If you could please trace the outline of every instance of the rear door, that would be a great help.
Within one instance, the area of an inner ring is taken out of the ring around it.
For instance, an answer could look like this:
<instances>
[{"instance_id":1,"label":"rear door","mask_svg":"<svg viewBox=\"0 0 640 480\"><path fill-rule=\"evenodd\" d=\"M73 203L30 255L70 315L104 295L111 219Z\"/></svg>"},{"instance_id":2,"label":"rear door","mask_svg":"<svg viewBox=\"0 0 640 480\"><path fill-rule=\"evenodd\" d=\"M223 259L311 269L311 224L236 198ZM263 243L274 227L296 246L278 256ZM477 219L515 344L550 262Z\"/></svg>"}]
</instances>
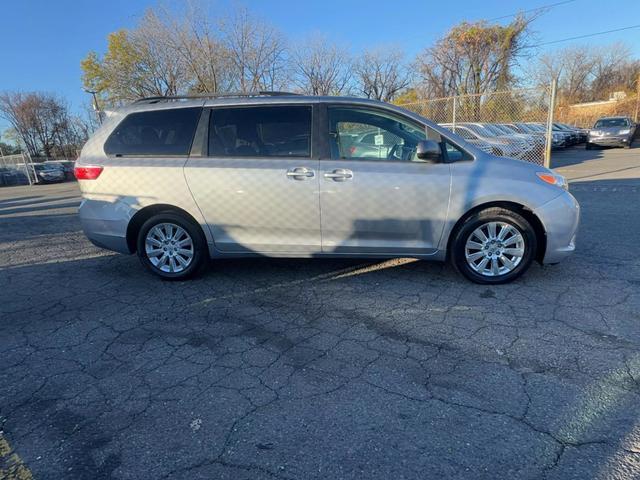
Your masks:
<instances>
[{"instance_id":1,"label":"rear door","mask_svg":"<svg viewBox=\"0 0 640 480\"><path fill-rule=\"evenodd\" d=\"M328 130L326 134L330 143L330 158L320 160L320 173L322 248L325 253L394 254L431 254L436 251L446 220L450 188L450 166L446 163L432 163L418 159L415 154L417 142L427 136L425 128L412 120L385 110L359 106L337 105L328 107Z\"/></svg>"},{"instance_id":2,"label":"rear door","mask_svg":"<svg viewBox=\"0 0 640 480\"><path fill-rule=\"evenodd\" d=\"M208 138L196 138L195 142L204 141L200 156L192 154L185 168L185 174L195 199L212 233L216 248L223 252L237 253L255 252L263 254L301 253L307 254L321 251L319 202L318 193L318 161L314 151L312 130L313 105L296 104L292 105L261 105L213 107L208 112Z\"/></svg>"}]
</instances>

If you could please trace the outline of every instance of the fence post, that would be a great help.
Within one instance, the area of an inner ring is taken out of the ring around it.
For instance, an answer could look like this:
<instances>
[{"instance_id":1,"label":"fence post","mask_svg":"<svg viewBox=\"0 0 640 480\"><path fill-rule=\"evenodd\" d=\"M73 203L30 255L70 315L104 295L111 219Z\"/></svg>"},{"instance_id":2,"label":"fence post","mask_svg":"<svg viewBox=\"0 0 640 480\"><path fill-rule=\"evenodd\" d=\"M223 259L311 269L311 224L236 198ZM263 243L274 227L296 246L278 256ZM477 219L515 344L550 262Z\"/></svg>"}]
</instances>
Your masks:
<instances>
[{"instance_id":1,"label":"fence post","mask_svg":"<svg viewBox=\"0 0 640 480\"><path fill-rule=\"evenodd\" d=\"M545 168L550 168L551 164L552 135L554 115L557 80L558 79L554 78L551 83L550 99L547 123L547 127L545 147L544 164Z\"/></svg>"},{"instance_id":2,"label":"fence post","mask_svg":"<svg viewBox=\"0 0 640 480\"><path fill-rule=\"evenodd\" d=\"M637 81L636 102L635 113L634 118L634 122L638 123L639 118L640 102L640 76L639 74Z\"/></svg>"},{"instance_id":3,"label":"fence post","mask_svg":"<svg viewBox=\"0 0 640 480\"><path fill-rule=\"evenodd\" d=\"M455 94L453 97L452 117L452 128L454 133L456 133L456 111L457 97Z\"/></svg>"}]
</instances>

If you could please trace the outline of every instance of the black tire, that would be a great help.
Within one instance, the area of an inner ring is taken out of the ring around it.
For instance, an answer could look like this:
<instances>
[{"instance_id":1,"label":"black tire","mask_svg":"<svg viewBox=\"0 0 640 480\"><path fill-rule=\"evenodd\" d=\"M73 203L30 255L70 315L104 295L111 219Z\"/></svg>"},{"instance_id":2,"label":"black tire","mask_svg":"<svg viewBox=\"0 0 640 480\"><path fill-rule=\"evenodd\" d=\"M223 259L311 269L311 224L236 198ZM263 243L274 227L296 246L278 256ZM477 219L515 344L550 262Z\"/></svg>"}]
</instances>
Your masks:
<instances>
[{"instance_id":1,"label":"black tire","mask_svg":"<svg viewBox=\"0 0 640 480\"><path fill-rule=\"evenodd\" d=\"M465 220L452 234L450 259L454 267L463 275L474 283L483 284L502 284L510 282L521 276L530 266L536 256L537 246L537 240L535 232L530 223L521 215L511 210L497 207L493 207L475 213ZM486 276L474 270L467 262L465 254L465 248L467 240L477 228L489 222L503 222L517 229L524 239L524 253L519 263L510 272L494 276Z\"/></svg>"},{"instance_id":2,"label":"black tire","mask_svg":"<svg viewBox=\"0 0 640 480\"><path fill-rule=\"evenodd\" d=\"M150 272L166 280L184 280L202 272L208 261L208 253L206 240L202 231L201 227L183 215L177 213L167 212L158 214L148 219L142 226L139 231L137 239L137 253L140 260L144 267ZM158 225L165 223L180 226L191 238L193 250L193 255L191 260L186 267L179 267L184 269L177 272L167 272L154 265L147 254L146 247L146 238L151 229Z\"/></svg>"}]
</instances>

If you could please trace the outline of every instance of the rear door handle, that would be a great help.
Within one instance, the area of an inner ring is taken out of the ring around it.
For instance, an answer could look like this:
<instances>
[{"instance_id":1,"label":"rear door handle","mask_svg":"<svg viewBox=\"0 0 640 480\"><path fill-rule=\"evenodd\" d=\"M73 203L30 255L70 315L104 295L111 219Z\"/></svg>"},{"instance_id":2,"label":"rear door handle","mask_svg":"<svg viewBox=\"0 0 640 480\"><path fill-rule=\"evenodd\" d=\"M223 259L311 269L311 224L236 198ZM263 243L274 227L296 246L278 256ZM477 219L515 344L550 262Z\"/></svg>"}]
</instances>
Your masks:
<instances>
[{"instance_id":1,"label":"rear door handle","mask_svg":"<svg viewBox=\"0 0 640 480\"><path fill-rule=\"evenodd\" d=\"M315 176L314 171L309 169L305 167L295 167L295 168L288 170L286 174L289 178L296 180L303 180L306 178L310 178Z\"/></svg>"},{"instance_id":2,"label":"rear door handle","mask_svg":"<svg viewBox=\"0 0 640 480\"><path fill-rule=\"evenodd\" d=\"M349 180L353 178L353 173L351 170L339 168L332 171L332 172L323 174L324 178L339 182Z\"/></svg>"}]
</instances>

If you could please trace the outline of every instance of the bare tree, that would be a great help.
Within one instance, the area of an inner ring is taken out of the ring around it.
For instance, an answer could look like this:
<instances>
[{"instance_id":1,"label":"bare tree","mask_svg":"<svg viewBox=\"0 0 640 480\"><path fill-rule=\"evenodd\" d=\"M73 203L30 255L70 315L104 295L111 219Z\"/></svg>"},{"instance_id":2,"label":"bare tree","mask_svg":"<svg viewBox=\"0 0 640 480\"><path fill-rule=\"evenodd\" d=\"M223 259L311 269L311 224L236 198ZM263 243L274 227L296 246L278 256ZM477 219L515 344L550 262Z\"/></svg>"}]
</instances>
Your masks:
<instances>
[{"instance_id":1,"label":"bare tree","mask_svg":"<svg viewBox=\"0 0 640 480\"><path fill-rule=\"evenodd\" d=\"M313 95L338 95L347 89L352 75L351 60L347 51L332 43L326 37L316 36L309 39L291 52L292 67L294 74L294 83L305 93Z\"/></svg>"},{"instance_id":2,"label":"bare tree","mask_svg":"<svg viewBox=\"0 0 640 480\"><path fill-rule=\"evenodd\" d=\"M594 53L593 68L593 79L591 83L591 94L593 98L604 98L612 92L616 90L621 90L632 89L624 77L625 67L630 63L631 53L630 48L624 44L620 43L616 43L609 46L605 46L595 49Z\"/></svg>"},{"instance_id":3,"label":"bare tree","mask_svg":"<svg viewBox=\"0 0 640 480\"><path fill-rule=\"evenodd\" d=\"M404 56L402 52L389 47L366 51L356 63L354 68L358 81L359 88L366 97L389 102L393 100L399 92L409 86L410 82L409 72L404 63Z\"/></svg>"},{"instance_id":4,"label":"bare tree","mask_svg":"<svg viewBox=\"0 0 640 480\"><path fill-rule=\"evenodd\" d=\"M90 52L86 58L81 62L84 85L93 90L106 93L108 103L117 104L147 96L175 95L188 87L189 81L182 58L171 47L170 34L172 33L169 27L163 23L153 10L148 10L137 27L131 30L120 30L109 35L107 53L101 58L94 52Z\"/></svg>"},{"instance_id":5,"label":"bare tree","mask_svg":"<svg viewBox=\"0 0 640 480\"><path fill-rule=\"evenodd\" d=\"M532 75L538 85L547 85L554 77L558 82L558 88L559 100L564 103L571 103L597 100L607 98L613 91L620 90L633 91L635 87L635 80L640 72L640 62L631 60L631 56L629 48L623 44L619 43L596 48L588 45L573 46L542 55L532 67Z\"/></svg>"},{"instance_id":6,"label":"bare tree","mask_svg":"<svg viewBox=\"0 0 640 480\"><path fill-rule=\"evenodd\" d=\"M20 92L6 92L0 95L0 115L9 122L30 155L35 156L43 155L49 157L61 153L66 154L70 147L73 151L86 140L86 136L77 129L76 119L70 115L66 103L58 97L52 94L37 92L24 93Z\"/></svg>"},{"instance_id":7,"label":"bare tree","mask_svg":"<svg viewBox=\"0 0 640 480\"><path fill-rule=\"evenodd\" d=\"M156 15L164 32L164 41L166 48L182 60L185 70L190 82L188 90L198 93L214 93L230 90L233 86L232 66L230 53L203 8L196 4L188 4L186 12L178 14L161 7Z\"/></svg>"},{"instance_id":8,"label":"bare tree","mask_svg":"<svg viewBox=\"0 0 640 480\"><path fill-rule=\"evenodd\" d=\"M469 23L464 22L454 27L431 47L427 48L416 60L416 66L422 77L422 90L430 96L442 97L459 94L480 94L508 88L515 82L514 67L524 55L532 17L519 16L506 26L488 24L484 22Z\"/></svg>"},{"instance_id":9,"label":"bare tree","mask_svg":"<svg viewBox=\"0 0 640 480\"><path fill-rule=\"evenodd\" d=\"M275 90L283 87L289 81L286 75L285 54L285 40L280 32L268 24L251 16L246 9L241 9L226 21L223 27L224 36L223 41L228 52L232 71L232 76L235 80L237 89L242 92L246 92L262 90Z\"/></svg>"}]
</instances>

